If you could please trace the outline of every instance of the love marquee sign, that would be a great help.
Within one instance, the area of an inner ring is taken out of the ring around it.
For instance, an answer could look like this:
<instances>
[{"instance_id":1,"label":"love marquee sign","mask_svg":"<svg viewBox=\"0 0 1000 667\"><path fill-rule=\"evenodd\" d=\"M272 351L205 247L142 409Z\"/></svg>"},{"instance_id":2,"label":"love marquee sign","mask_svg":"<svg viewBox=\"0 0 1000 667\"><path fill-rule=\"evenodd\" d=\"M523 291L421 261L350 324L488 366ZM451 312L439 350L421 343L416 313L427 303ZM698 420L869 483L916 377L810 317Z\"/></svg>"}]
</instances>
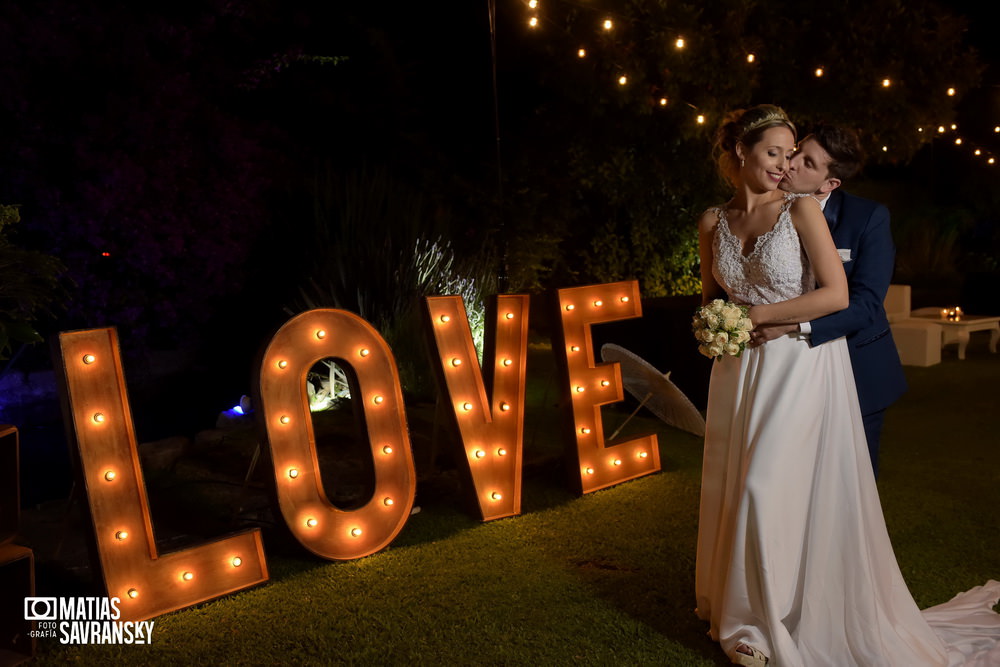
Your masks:
<instances>
[{"instance_id":1,"label":"love marquee sign","mask_svg":"<svg viewBox=\"0 0 1000 667\"><path fill-rule=\"evenodd\" d=\"M415 498L416 478L398 372L391 349L372 326L352 312L319 308L294 316L277 331L266 348L253 387L255 412L261 436L270 449L274 483L282 517L298 541L313 554L329 560L349 560L375 553L390 544L407 522ZM141 620L222 596L269 580L259 528L179 551L160 554L156 546L115 329L107 328L60 333L61 392L67 429L75 443L74 462L89 505L92 535L107 596L119 598L122 619ZM491 306L483 362L480 369L461 296L426 297L424 304L442 395L446 395L464 456L459 466L471 504L485 522L519 514L528 326L528 295L499 295ZM605 444L600 407L624 400L618 363L595 364L590 325L642 316L636 280L558 290L557 360L568 411L566 433L579 475L572 479L578 493L588 493L660 470L657 436L650 435L611 444ZM350 367L356 379L374 466L375 488L368 504L345 511L333 505L323 491L305 385L306 375L314 364L331 357Z\"/></svg>"}]
</instances>

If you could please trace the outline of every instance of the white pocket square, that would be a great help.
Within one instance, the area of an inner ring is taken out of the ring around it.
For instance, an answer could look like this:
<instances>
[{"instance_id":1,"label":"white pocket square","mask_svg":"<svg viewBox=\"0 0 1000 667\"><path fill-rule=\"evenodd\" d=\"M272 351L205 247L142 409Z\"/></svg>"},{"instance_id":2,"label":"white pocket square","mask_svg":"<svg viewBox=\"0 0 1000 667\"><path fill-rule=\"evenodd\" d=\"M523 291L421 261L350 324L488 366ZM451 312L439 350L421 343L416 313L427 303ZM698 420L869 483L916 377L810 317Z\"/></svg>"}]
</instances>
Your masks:
<instances>
[{"instance_id":1,"label":"white pocket square","mask_svg":"<svg viewBox=\"0 0 1000 667\"><path fill-rule=\"evenodd\" d=\"M841 261L845 263L851 261L851 249L842 249L838 248L837 251L840 257Z\"/></svg>"}]
</instances>

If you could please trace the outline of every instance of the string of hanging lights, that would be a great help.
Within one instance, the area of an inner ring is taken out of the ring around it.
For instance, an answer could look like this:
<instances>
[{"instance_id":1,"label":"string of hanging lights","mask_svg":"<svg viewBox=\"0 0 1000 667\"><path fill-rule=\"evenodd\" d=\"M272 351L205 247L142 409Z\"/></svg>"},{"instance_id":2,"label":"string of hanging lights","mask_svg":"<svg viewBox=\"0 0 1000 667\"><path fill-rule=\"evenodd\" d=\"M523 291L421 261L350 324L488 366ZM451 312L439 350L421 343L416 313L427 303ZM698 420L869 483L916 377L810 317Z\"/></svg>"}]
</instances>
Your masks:
<instances>
[{"instance_id":1,"label":"string of hanging lights","mask_svg":"<svg viewBox=\"0 0 1000 667\"><path fill-rule=\"evenodd\" d=\"M947 138L954 146L966 149L971 157L985 166L996 166L998 157L988 148L968 140L960 133L955 123L915 128L922 141L931 141ZM529 30L541 33L543 23L557 28L556 23L548 18L543 11L542 0L522 0L526 10L525 23ZM594 24L594 37L612 34L621 24L621 17L612 12L602 11ZM690 102L683 102L691 109L694 122L700 126L710 121L705 112ZM892 89L902 84L893 78L884 76L872 82L884 90ZM664 95L656 95L649 101L654 107L664 108L677 102ZM623 88L631 83L630 72L620 71L615 76L614 85ZM811 72L815 79L829 78L830 69L824 65L816 65ZM585 45L577 47L576 58L583 59L594 57L594 51ZM672 46L679 51L689 48L688 40L682 35L677 35ZM757 65L761 58L760 53L748 52L745 57L747 65ZM949 97L954 97L959 93L955 87L949 87L941 93ZM882 152L888 154L892 152L892 146L887 143L880 146ZM1000 138L1000 125L993 127L993 134ZM573 3L583 8L581 3Z\"/></svg>"}]
</instances>

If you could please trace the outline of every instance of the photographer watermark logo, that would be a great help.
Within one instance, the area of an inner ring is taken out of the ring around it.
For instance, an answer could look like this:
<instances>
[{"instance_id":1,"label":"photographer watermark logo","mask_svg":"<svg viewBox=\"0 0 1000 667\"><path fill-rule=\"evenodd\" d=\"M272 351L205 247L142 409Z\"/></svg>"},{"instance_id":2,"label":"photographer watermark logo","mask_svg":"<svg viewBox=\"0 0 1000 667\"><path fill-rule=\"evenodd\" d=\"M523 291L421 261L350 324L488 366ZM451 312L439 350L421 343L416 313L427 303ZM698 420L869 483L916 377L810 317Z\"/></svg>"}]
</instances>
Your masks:
<instances>
[{"instance_id":1,"label":"photographer watermark logo","mask_svg":"<svg viewBox=\"0 0 1000 667\"><path fill-rule=\"evenodd\" d=\"M31 631L31 636L38 638L58 638L61 644L148 644L152 643L153 621L120 621L119 597L25 597L24 602L24 619L36 622L37 629Z\"/></svg>"}]
</instances>

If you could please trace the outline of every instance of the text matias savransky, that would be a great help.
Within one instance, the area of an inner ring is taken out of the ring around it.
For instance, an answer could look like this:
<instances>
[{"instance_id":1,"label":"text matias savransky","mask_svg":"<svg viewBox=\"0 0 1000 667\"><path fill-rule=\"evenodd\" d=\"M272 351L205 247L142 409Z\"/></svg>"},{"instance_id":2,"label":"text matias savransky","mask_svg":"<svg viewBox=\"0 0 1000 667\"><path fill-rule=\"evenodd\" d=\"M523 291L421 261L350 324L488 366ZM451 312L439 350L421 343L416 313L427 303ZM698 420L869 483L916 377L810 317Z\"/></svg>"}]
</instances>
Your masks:
<instances>
[{"instance_id":1,"label":"text matias savransky","mask_svg":"<svg viewBox=\"0 0 1000 667\"><path fill-rule=\"evenodd\" d=\"M31 635L38 638L58 638L61 644L148 644L152 643L153 621L122 621L119 607L120 597L26 597L25 602L25 619L37 622Z\"/></svg>"}]
</instances>

